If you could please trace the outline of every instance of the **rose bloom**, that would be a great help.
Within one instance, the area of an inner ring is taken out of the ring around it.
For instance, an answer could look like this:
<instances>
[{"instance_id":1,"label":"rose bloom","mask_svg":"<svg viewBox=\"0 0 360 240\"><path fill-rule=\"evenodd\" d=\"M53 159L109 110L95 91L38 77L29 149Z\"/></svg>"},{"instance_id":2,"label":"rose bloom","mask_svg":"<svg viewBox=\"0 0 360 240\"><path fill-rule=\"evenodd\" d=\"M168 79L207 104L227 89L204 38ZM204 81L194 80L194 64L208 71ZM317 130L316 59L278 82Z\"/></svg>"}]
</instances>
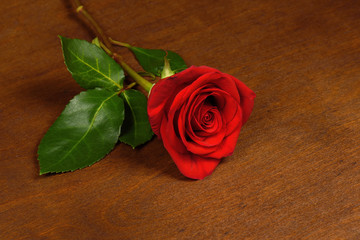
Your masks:
<instances>
[{"instance_id":1,"label":"rose bloom","mask_svg":"<svg viewBox=\"0 0 360 240\"><path fill-rule=\"evenodd\" d=\"M193 66L181 72L161 80L152 87L148 101L148 116L153 131L159 137L182 174L193 179L202 179L212 173L223 157L231 155L235 148L242 125L247 121L253 109L255 93L239 80L232 76L209 67L203 66L197 67Z\"/></svg>"}]
</instances>

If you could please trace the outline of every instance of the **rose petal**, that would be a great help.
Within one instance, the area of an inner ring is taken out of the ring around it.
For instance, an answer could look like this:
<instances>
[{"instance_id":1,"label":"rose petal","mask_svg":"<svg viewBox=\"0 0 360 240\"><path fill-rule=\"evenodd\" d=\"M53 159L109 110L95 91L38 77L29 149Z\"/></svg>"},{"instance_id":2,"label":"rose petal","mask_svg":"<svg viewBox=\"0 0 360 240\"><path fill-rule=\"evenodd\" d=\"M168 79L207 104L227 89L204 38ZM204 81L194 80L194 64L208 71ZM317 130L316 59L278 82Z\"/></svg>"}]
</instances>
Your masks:
<instances>
[{"instance_id":1,"label":"rose petal","mask_svg":"<svg viewBox=\"0 0 360 240\"><path fill-rule=\"evenodd\" d=\"M216 158L221 158L226 157L232 155L233 152L236 146L237 140L238 140L241 129L241 125L238 125L237 129L236 129L229 135L225 137L224 138L222 142L217 147L218 149L206 155L203 155L203 157Z\"/></svg>"},{"instance_id":2,"label":"rose petal","mask_svg":"<svg viewBox=\"0 0 360 240\"><path fill-rule=\"evenodd\" d=\"M217 111L216 117L217 125L219 129L205 129L198 121L199 116L193 116L197 114L192 111L196 111L201 115L202 108L209 108L204 106L204 100L206 99L206 95L198 95L194 103L189 100L186 105L180 111L178 122L179 130L179 134L184 144L188 150L193 152L197 154L206 154L214 150L206 148L201 149L200 147L211 147L219 144L224 136L226 131L221 131L222 126L221 117ZM206 132L214 132L211 136L209 133L206 137L205 134L199 137L199 133ZM190 142L187 137L190 137L193 142ZM196 134L194 131L194 129L199 131ZM200 94L197 91L196 94ZM190 99L194 99L191 96ZM194 128L193 125L197 125ZM214 108L213 106L209 107Z\"/></svg>"},{"instance_id":3,"label":"rose petal","mask_svg":"<svg viewBox=\"0 0 360 240\"><path fill-rule=\"evenodd\" d=\"M243 126L247 121L248 120L253 109L254 104L254 100L256 96L256 94L248 87L242 82L229 74L223 73L226 76L234 81L240 94L241 98L241 106L243 114L243 118L242 122Z\"/></svg>"}]
</instances>

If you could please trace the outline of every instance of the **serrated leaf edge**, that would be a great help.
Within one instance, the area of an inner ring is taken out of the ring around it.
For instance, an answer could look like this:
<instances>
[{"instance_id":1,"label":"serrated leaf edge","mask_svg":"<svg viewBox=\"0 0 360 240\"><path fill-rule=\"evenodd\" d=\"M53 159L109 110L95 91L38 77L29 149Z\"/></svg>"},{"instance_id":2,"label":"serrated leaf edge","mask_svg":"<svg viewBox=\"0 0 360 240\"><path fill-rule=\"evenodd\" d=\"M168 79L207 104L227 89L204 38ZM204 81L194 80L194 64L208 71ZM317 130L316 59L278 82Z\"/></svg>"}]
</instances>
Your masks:
<instances>
[{"instance_id":1,"label":"serrated leaf edge","mask_svg":"<svg viewBox=\"0 0 360 240\"><path fill-rule=\"evenodd\" d=\"M110 65L109 68L109 76L106 75L99 70L99 66L98 68L95 68L90 65L77 56L73 51L68 48L67 50L77 59L84 64L95 71L96 72L103 76L111 82L117 87L118 87L120 91L122 88L123 87L112 79L110 78L111 74ZM66 63L65 58L64 49L63 38L74 40L80 40L82 39L73 39L60 36L59 37L61 41L62 49L62 53L64 58L64 62L68 70L72 75L74 74L68 67ZM95 58L98 66L98 58ZM99 48L100 49L106 54L106 53L103 49ZM85 40L81 40L84 41L88 42ZM97 46L94 44L93 44L93 45Z\"/></svg>"},{"instance_id":2,"label":"serrated leaf edge","mask_svg":"<svg viewBox=\"0 0 360 240\"><path fill-rule=\"evenodd\" d=\"M48 169L55 165L67 157L80 142L84 139L91 129L99 112L105 103L106 102L113 97L119 93L116 92L112 94L112 95L105 99L97 109L89 126L89 127L82 137L79 140L69 151L66 155L59 160L48 167L46 168ZM48 170L42 171L41 169L41 165L40 168L40 175L42 175L48 173L59 173L72 172L76 170L84 168L88 166L90 166L96 162L97 162L103 158L104 157L100 158L93 163L89 165L82 167L74 169L71 169L67 171L46 171ZM120 136L121 125L119 128L119 134ZM104 156L108 154L111 150L109 150ZM85 93L87 91L85 91L81 93ZM114 146L116 144L115 142Z\"/></svg>"}]
</instances>

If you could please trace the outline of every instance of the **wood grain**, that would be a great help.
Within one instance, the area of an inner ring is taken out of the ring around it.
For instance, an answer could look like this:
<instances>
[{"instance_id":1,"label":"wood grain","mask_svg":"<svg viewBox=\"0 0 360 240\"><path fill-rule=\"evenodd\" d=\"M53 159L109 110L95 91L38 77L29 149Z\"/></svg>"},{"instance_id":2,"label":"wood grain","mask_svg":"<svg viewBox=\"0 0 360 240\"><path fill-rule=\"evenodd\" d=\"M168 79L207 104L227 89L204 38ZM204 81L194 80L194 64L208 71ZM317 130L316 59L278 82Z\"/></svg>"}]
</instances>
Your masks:
<instances>
[{"instance_id":1,"label":"wood grain","mask_svg":"<svg viewBox=\"0 0 360 240\"><path fill-rule=\"evenodd\" d=\"M356 0L332 1L328 0L274 1L257 0L251 1L228 0L224 1L189 0L167 1L119 1L113 0L83 1L88 9L113 38L146 48L166 48L180 53L189 65L207 65L236 76L257 93L253 115L243 129L234 154L223 161L212 175L201 181L188 180L180 174L160 141L156 139L136 150L121 144L104 159L90 167L72 173L40 176L36 153L40 140L70 99L82 90L71 77L63 63L58 35L91 40L94 35L74 16L68 1L21 0L0 2L0 82L0 239L360 239L360 25L360 2ZM119 47L118 51L127 59L129 64L138 68L130 53Z\"/></svg>"}]
</instances>

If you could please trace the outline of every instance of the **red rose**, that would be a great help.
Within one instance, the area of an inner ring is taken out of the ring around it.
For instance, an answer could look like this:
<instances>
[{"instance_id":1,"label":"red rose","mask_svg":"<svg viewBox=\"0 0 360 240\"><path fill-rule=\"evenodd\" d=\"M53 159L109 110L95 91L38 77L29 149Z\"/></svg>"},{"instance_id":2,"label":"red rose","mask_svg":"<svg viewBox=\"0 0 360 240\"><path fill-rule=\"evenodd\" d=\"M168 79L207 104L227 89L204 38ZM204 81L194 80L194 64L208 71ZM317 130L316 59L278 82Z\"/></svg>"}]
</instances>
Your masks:
<instances>
[{"instance_id":1,"label":"red rose","mask_svg":"<svg viewBox=\"0 0 360 240\"><path fill-rule=\"evenodd\" d=\"M204 66L198 67L192 66L186 70L164 79L155 84L151 90L148 101L148 113L151 126L155 134L162 140L164 145L182 174L192 179L202 179L212 173L222 158L231 155L235 148L242 125L248 120L253 108L255 93L239 80L229 75L212 68Z\"/></svg>"}]
</instances>

